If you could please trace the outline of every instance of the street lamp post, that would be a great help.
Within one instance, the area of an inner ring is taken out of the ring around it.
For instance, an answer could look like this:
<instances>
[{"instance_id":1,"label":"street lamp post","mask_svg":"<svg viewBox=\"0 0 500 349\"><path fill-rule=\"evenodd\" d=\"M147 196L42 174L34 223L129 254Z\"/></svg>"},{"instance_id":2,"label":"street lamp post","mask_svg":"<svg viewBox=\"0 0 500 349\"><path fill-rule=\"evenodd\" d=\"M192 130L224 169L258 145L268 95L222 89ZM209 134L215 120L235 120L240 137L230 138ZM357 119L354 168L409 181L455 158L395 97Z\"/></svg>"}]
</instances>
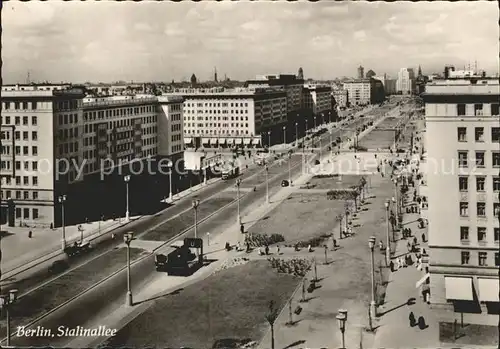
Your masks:
<instances>
[{"instance_id":1,"label":"street lamp post","mask_svg":"<svg viewBox=\"0 0 500 349\"><path fill-rule=\"evenodd\" d=\"M396 221L398 227L399 225L400 206L398 191L398 180L396 177L393 181L393 182L395 186L394 190L395 190L396 209Z\"/></svg>"},{"instance_id":2,"label":"street lamp post","mask_svg":"<svg viewBox=\"0 0 500 349\"><path fill-rule=\"evenodd\" d=\"M338 321L339 328L341 332L342 336L342 345L341 349L346 349L345 344L345 333L347 318L347 311L339 308L337 317L336 318Z\"/></svg>"},{"instance_id":3,"label":"street lamp post","mask_svg":"<svg viewBox=\"0 0 500 349\"><path fill-rule=\"evenodd\" d=\"M124 243L126 244L127 248L127 294L126 303L129 307L133 305L133 301L131 287L131 280L130 259L130 245L132 241L133 240L134 240L133 236L133 232L128 232L130 233L126 233L123 235Z\"/></svg>"},{"instance_id":4,"label":"street lamp post","mask_svg":"<svg viewBox=\"0 0 500 349\"><path fill-rule=\"evenodd\" d=\"M372 235L369 240L369 246L371 254L371 293L370 314L370 329L373 329L372 322L371 320L375 318L376 314L375 292L375 277L374 256L374 249L376 238Z\"/></svg>"},{"instance_id":5,"label":"street lamp post","mask_svg":"<svg viewBox=\"0 0 500 349\"><path fill-rule=\"evenodd\" d=\"M316 116L314 116L314 129L316 130L317 125L316 122Z\"/></svg>"},{"instance_id":6,"label":"street lamp post","mask_svg":"<svg viewBox=\"0 0 500 349\"><path fill-rule=\"evenodd\" d=\"M288 179L290 187L292 185L291 174L291 158L292 154L290 152L288 155Z\"/></svg>"},{"instance_id":7,"label":"street lamp post","mask_svg":"<svg viewBox=\"0 0 500 349\"><path fill-rule=\"evenodd\" d=\"M393 207L395 207L395 215L396 220L394 226L393 224L392 233L392 241L395 242L395 232L397 221L397 201L395 197L392 197L391 200ZM391 214L392 216L392 211Z\"/></svg>"},{"instance_id":8,"label":"street lamp post","mask_svg":"<svg viewBox=\"0 0 500 349\"><path fill-rule=\"evenodd\" d=\"M64 205L66 200L67 200L67 196L66 195L62 195L58 197L58 200L61 205L62 221L62 235L61 242L63 252L66 247L66 243L65 224L65 209Z\"/></svg>"},{"instance_id":9,"label":"street lamp post","mask_svg":"<svg viewBox=\"0 0 500 349\"><path fill-rule=\"evenodd\" d=\"M389 201L387 201L385 202L386 214L386 223L387 227L386 240L386 264L389 265L390 263L390 252L391 252L390 248L390 244L389 231L390 231L389 226Z\"/></svg>"},{"instance_id":10,"label":"street lamp post","mask_svg":"<svg viewBox=\"0 0 500 349\"><path fill-rule=\"evenodd\" d=\"M298 144L298 140L299 136L298 131L298 122L295 123L295 124L296 140L296 145L295 145L297 148Z\"/></svg>"},{"instance_id":11,"label":"street lamp post","mask_svg":"<svg viewBox=\"0 0 500 349\"><path fill-rule=\"evenodd\" d=\"M241 221L240 204L240 186L242 181L239 177L236 181L237 193L237 220L238 226L241 226Z\"/></svg>"},{"instance_id":12,"label":"street lamp post","mask_svg":"<svg viewBox=\"0 0 500 349\"><path fill-rule=\"evenodd\" d=\"M283 131L284 143L284 147L285 147L287 143L286 142L286 126L283 126Z\"/></svg>"},{"instance_id":13,"label":"street lamp post","mask_svg":"<svg viewBox=\"0 0 500 349\"><path fill-rule=\"evenodd\" d=\"M267 131L268 141L268 148L272 147L271 146L271 131L269 130Z\"/></svg>"},{"instance_id":14,"label":"street lamp post","mask_svg":"<svg viewBox=\"0 0 500 349\"><path fill-rule=\"evenodd\" d=\"M200 202L200 200L199 199L195 199L193 200L192 201L192 207L194 211L194 233L196 239L197 237L198 220L198 216L197 212Z\"/></svg>"},{"instance_id":15,"label":"street lamp post","mask_svg":"<svg viewBox=\"0 0 500 349\"><path fill-rule=\"evenodd\" d=\"M269 195L269 169L267 164L265 165L266 183L266 203L270 204Z\"/></svg>"},{"instance_id":16,"label":"street lamp post","mask_svg":"<svg viewBox=\"0 0 500 349\"><path fill-rule=\"evenodd\" d=\"M125 221L129 221L129 187L130 175L126 175L124 178L124 180L126 184L126 210Z\"/></svg>"},{"instance_id":17,"label":"street lamp post","mask_svg":"<svg viewBox=\"0 0 500 349\"><path fill-rule=\"evenodd\" d=\"M0 295L0 310L1 308L5 309L6 317L6 321L7 343L7 347L10 347L11 344L10 339L11 336L10 331L10 315L9 310L10 306L17 302L17 297L18 291L17 289L13 289L9 291L9 294L4 295Z\"/></svg>"},{"instance_id":18,"label":"street lamp post","mask_svg":"<svg viewBox=\"0 0 500 349\"><path fill-rule=\"evenodd\" d=\"M172 177L173 171L173 165L172 161L170 161L168 162L169 172L169 199L171 203L173 200L173 188L172 183L173 185Z\"/></svg>"}]
</instances>

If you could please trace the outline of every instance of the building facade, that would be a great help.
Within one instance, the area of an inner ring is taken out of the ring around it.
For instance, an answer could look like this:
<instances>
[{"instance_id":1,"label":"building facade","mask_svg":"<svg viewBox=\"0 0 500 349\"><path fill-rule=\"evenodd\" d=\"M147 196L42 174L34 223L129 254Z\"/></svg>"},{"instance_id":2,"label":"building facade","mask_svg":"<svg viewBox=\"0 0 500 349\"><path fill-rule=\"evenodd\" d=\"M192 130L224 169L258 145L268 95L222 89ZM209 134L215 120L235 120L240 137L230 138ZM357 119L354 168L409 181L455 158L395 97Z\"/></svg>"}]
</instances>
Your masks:
<instances>
[{"instance_id":1,"label":"building facade","mask_svg":"<svg viewBox=\"0 0 500 349\"><path fill-rule=\"evenodd\" d=\"M349 80L344 82L343 87L348 92L348 96L350 105L366 105L380 103L384 101L385 97L384 87L381 81L372 78L370 79L363 79Z\"/></svg>"},{"instance_id":2,"label":"building facade","mask_svg":"<svg viewBox=\"0 0 500 349\"><path fill-rule=\"evenodd\" d=\"M1 218L17 225L31 225L41 223L49 224L54 222L54 215L58 194L56 178L70 175L67 168L57 168L64 166L62 162L55 161L62 155L77 166L81 165L80 154L82 150L82 104L83 92L58 85L18 85L14 86L2 86L1 145L0 173L1 179ZM13 205L8 211L8 202L11 198Z\"/></svg>"},{"instance_id":3,"label":"building facade","mask_svg":"<svg viewBox=\"0 0 500 349\"><path fill-rule=\"evenodd\" d=\"M261 145L261 132L272 126L286 123L287 107L287 94L283 88L275 88L248 88L226 89L222 88L200 89L180 89L168 94L168 96L181 96L184 100L183 108L184 126L184 142L187 147L206 148L256 147Z\"/></svg>"},{"instance_id":4,"label":"building facade","mask_svg":"<svg viewBox=\"0 0 500 349\"><path fill-rule=\"evenodd\" d=\"M332 91L330 86L326 85L313 85L307 84L303 86L302 109L308 109L312 110L313 115L315 115L326 112L330 112L332 109Z\"/></svg>"},{"instance_id":5,"label":"building facade","mask_svg":"<svg viewBox=\"0 0 500 349\"><path fill-rule=\"evenodd\" d=\"M429 233L429 263L431 299L432 306L437 309L444 307L467 315L467 323L498 323L498 294L499 243L500 141L499 108L500 93L498 80L479 78L433 80L427 84L423 97L425 101L427 166L425 178L427 182Z\"/></svg>"},{"instance_id":6,"label":"building facade","mask_svg":"<svg viewBox=\"0 0 500 349\"><path fill-rule=\"evenodd\" d=\"M410 94L414 94L415 90L415 74L413 69L411 68L401 68L399 72L398 71L398 76L396 84L396 90L397 92L405 95Z\"/></svg>"},{"instance_id":7,"label":"building facade","mask_svg":"<svg viewBox=\"0 0 500 349\"><path fill-rule=\"evenodd\" d=\"M68 86L15 85L2 87L2 112L1 121L2 155L0 161L2 217L9 217L9 224L36 226L62 225L62 204L58 201L64 194L68 200L64 202L66 223L81 222L86 218L95 220L102 216L118 216L125 212L125 189L124 176L131 174L130 202L138 203L129 211L149 210L161 200L156 198L165 179L158 170L158 158L164 156L182 158L183 147L182 134L182 100L160 101L155 97L145 96L141 98L126 96L103 98L86 98L84 89Z\"/></svg>"},{"instance_id":8,"label":"building facade","mask_svg":"<svg viewBox=\"0 0 500 349\"><path fill-rule=\"evenodd\" d=\"M349 99L348 90L342 89L334 89L332 92L333 97L338 108L339 108L343 109L348 107L349 103Z\"/></svg>"},{"instance_id":9,"label":"building facade","mask_svg":"<svg viewBox=\"0 0 500 349\"><path fill-rule=\"evenodd\" d=\"M171 160L175 160L181 158L184 150L184 125L183 110L184 100L182 96L158 96L157 116L158 120L158 155L170 158Z\"/></svg>"}]
</instances>

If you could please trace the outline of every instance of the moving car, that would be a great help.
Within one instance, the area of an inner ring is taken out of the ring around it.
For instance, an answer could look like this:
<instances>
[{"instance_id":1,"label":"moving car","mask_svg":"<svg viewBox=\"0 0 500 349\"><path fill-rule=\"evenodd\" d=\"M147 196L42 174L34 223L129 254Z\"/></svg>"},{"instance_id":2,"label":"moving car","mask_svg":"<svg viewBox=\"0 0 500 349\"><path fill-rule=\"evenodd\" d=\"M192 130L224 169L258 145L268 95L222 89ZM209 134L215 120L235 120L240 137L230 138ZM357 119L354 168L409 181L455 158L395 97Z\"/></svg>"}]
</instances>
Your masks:
<instances>
[{"instance_id":1,"label":"moving car","mask_svg":"<svg viewBox=\"0 0 500 349\"><path fill-rule=\"evenodd\" d=\"M289 185L289 181L287 180L282 180L281 185L283 187L288 187Z\"/></svg>"}]
</instances>

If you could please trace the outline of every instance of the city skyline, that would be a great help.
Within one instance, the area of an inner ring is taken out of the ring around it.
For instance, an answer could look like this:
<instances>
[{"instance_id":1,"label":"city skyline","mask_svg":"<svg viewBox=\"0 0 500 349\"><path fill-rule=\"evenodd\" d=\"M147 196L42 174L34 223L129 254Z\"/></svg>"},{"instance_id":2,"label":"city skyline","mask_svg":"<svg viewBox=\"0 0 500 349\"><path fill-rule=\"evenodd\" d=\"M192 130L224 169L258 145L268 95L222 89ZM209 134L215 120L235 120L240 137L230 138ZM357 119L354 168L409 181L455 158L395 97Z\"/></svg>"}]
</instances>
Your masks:
<instances>
[{"instance_id":1,"label":"city skyline","mask_svg":"<svg viewBox=\"0 0 500 349\"><path fill-rule=\"evenodd\" d=\"M8 3L2 11L3 33L3 83L25 82L29 72L32 81L69 82L153 81L188 80L193 73L201 80L212 80L215 66L221 79L226 75L237 80L251 79L257 74L280 73L296 73L301 66L306 78L327 79L344 76L356 76L356 68L360 65L380 75L386 73L394 77L400 68L422 66L424 73L440 72L445 64L453 64L459 69L470 64L493 74L498 73L498 8L494 2L464 3L341 3L324 1L320 3L233 3L220 2L192 3L117 3L105 2L93 3L43 2Z\"/></svg>"}]
</instances>

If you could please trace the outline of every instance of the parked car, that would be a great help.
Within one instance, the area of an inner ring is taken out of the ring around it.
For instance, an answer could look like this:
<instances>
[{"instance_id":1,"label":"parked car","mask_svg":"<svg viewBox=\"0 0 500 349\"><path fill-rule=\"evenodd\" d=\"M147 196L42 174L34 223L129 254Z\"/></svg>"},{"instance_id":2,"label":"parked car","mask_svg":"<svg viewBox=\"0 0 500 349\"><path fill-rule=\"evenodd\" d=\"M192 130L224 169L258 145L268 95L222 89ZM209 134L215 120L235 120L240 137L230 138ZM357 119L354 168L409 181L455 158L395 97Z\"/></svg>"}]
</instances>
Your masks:
<instances>
[{"instance_id":1,"label":"parked car","mask_svg":"<svg viewBox=\"0 0 500 349\"><path fill-rule=\"evenodd\" d=\"M49 266L48 271L49 273L54 275L57 274L61 273L68 269L69 269L69 264L64 260L59 260L55 261Z\"/></svg>"},{"instance_id":2,"label":"parked car","mask_svg":"<svg viewBox=\"0 0 500 349\"><path fill-rule=\"evenodd\" d=\"M289 181L285 180L282 180L281 185L283 187L288 187L289 185Z\"/></svg>"}]
</instances>

